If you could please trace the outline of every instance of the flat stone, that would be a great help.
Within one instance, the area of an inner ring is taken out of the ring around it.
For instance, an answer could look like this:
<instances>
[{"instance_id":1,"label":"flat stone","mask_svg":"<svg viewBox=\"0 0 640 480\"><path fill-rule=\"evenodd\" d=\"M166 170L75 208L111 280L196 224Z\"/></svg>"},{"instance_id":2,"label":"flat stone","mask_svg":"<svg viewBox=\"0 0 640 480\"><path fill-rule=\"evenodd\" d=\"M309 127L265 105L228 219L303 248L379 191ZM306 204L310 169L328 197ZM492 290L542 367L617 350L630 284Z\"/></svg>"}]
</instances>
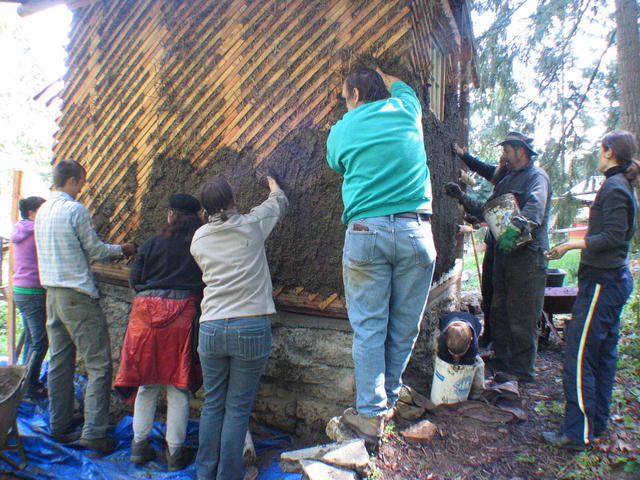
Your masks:
<instances>
[{"instance_id":1,"label":"flat stone","mask_svg":"<svg viewBox=\"0 0 640 480\"><path fill-rule=\"evenodd\" d=\"M344 469L326 464L315 460L301 460L302 468L304 473L309 480L358 480L358 476L357 473L351 470Z\"/></svg>"},{"instance_id":2,"label":"flat stone","mask_svg":"<svg viewBox=\"0 0 640 480\"><path fill-rule=\"evenodd\" d=\"M370 467L369 456L362 439L354 439L341 443L334 443L321 445L282 453L280 457L280 464L282 469L287 472L302 472L302 467L301 460L307 460L320 459L325 463L338 467L357 471L362 473L366 473Z\"/></svg>"},{"instance_id":3,"label":"flat stone","mask_svg":"<svg viewBox=\"0 0 640 480\"><path fill-rule=\"evenodd\" d=\"M408 428L401 433L406 442L413 444L426 444L430 442L433 437L437 432L437 426L428 420L424 420Z\"/></svg>"},{"instance_id":4,"label":"flat stone","mask_svg":"<svg viewBox=\"0 0 640 480\"><path fill-rule=\"evenodd\" d=\"M335 442L341 443L358 438L356 434L348 427L341 422L341 416L337 416L332 418L327 424L325 431L328 437Z\"/></svg>"},{"instance_id":5,"label":"flat stone","mask_svg":"<svg viewBox=\"0 0 640 480\"><path fill-rule=\"evenodd\" d=\"M336 447L320 457L323 461L332 465L357 471L362 474L366 474L370 467L370 462L369 455L366 449L364 440L360 439L354 439L343 443L335 444Z\"/></svg>"},{"instance_id":6,"label":"flat stone","mask_svg":"<svg viewBox=\"0 0 640 480\"><path fill-rule=\"evenodd\" d=\"M297 450L280 453L280 464L283 470L287 472L302 472L302 468L300 461L304 459L310 459L319 458L341 445L338 443L332 443L330 444L320 445Z\"/></svg>"},{"instance_id":7,"label":"flat stone","mask_svg":"<svg viewBox=\"0 0 640 480\"><path fill-rule=\"evenodd\" d=\"M396 410L396 414L402 418L408 420L416 420L422 416L425 412L424 408L406 403L402 401L398 401L395 406Z\"/></svg>"}]
</instances>

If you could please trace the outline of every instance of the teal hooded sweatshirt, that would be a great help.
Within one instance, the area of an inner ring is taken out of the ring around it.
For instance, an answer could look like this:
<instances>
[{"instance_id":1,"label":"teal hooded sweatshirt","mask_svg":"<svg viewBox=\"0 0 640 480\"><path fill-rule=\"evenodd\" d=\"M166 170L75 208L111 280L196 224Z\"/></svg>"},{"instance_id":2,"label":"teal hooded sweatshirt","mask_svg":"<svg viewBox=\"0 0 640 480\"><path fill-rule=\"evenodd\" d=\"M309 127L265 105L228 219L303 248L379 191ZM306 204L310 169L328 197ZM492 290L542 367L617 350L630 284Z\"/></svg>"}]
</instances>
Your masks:
<instances>
[{"instance_id":1,"label":"teal hooded sweatshirt","mask_svg":"<svg viewBox=\"0 0 640 480\"><path fill-rule=\"evenodd\" d=\"M331 128L327 143L327 162L332 169L343 175L342 196L344 207L342 218L343 223L365 218L408 212L431 213L432 195L421 120L422 112L420 102L412 88L399 80L392 84L390 98L363 104L349 111Z\"/></svg>"}]
</instances>

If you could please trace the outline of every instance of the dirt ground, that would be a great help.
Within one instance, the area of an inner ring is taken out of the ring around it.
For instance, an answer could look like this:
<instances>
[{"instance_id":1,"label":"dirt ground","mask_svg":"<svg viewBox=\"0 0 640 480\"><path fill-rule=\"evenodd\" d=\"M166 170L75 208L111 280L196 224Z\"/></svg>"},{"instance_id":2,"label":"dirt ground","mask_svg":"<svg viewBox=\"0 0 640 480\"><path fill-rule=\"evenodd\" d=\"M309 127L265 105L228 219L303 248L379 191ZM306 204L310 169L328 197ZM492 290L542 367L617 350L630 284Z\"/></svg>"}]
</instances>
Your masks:
<instances>
[{"instance_id":1,"label":"dirt ground","mask_svg":"<svg viewBox=\"0 0 640 480\"><path fill-rule=\"evenodd\" d=\"M492 424L460 416L424 416L437 425L439 432L427 446L412 446L405 443L397 433L410 424L401 421L389 431L378 451L371 479L398 480L416 479L427 480L483 480L594 479L640 479L640 473L623 471L631 458L638 459L639 445L637 423L640 418L640 402L626 386L630 379L618 377L610 426L605 436L594 443L590 451L577 453L549 447L540 441L541 431L559 429L563 412L562 372L561 367L562 359L561 348L555 344L541 349L537 362L537 379L534 384L520 384L520 391L525 400L528 420L516 423Z\"/></svg>"}]
</instances>

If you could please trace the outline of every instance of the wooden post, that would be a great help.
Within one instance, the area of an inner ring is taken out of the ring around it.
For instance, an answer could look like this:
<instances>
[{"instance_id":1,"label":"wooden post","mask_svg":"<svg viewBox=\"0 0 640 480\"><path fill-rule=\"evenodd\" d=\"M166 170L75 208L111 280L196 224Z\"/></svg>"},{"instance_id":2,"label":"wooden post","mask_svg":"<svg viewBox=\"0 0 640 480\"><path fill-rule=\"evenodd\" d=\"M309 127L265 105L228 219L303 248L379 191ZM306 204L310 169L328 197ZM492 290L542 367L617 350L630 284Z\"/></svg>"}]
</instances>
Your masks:
<instances>
[{"instance_id":1,"label":"wooden post","mask_svg":"<svg viewBox=\"0 0 640 480\"><path fill-rule=\"evenodd\" d=\"M9 270L8 287L6 292L7 302L7 324L6 328L8 357L8 364L11 365L15 364L17 360L16 355L16 312L13 294L14 251L12 242L9 245ZM11 219L13 224L17 223L19 215L19 202L21 194L21 184L23 171L14 170L13 177L12 203L11 210Z\"/></svg>"}]
</instances>

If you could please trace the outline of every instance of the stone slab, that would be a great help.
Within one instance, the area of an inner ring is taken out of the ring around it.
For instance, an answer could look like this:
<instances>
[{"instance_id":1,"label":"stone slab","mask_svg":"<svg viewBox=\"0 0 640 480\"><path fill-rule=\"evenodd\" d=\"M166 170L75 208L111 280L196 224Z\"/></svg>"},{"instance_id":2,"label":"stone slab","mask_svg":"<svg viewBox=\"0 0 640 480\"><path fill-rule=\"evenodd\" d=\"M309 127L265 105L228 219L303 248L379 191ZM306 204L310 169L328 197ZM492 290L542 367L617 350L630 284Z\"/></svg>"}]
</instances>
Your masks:
<instances>
[{"instance_id":1,"label":"stone slab","mask_svg":"<svg viewBox=\"0 0 640 480\"><path fill-rule=\"evenodd\" d=\"M280 464L283 469L288 472L302 472L301 460L320 459L327 463L337 467L365 472L369 467L369 456L363 440L359 439L355 439L340 443L335 443L320 445L292 451L284 452L280 455Z\"/></svg>"},{"instance_id":2,"label":"stone slab","mask_svg":"<svg viewBox=\"0 0 640 480\"><path fill-rule=\"evenodd\" d=\"M320 457L325 462L339 467L357 471L362 474L366 474L370 467L370 461L368 452L365 446L364 440L359 439L352 440L337 444L336 448L332 449Z\"/></svg>"},{"instance_id":3,"label":"stone slab","mask_svg":"<svg viewBox=\"0 0 640 480\"><path fill-rule=\"evenodd\" d=\"M412 444L426 444L430 442L433 437L437 432L437 426L428 420L423 420L401 432L402 435L406 442Z\"/></svg>"},{"instance_id":4,"label":"stone slab","mask_svg":"<svg viewBox=\"0 0 640 480\"><path fill-rule=\"evenodd\" d=\"M358 480L358 476L356 472L328 465L319 461L311 460L301 460L303 471L309 480Z\"/></svg>"}]
</instances>

